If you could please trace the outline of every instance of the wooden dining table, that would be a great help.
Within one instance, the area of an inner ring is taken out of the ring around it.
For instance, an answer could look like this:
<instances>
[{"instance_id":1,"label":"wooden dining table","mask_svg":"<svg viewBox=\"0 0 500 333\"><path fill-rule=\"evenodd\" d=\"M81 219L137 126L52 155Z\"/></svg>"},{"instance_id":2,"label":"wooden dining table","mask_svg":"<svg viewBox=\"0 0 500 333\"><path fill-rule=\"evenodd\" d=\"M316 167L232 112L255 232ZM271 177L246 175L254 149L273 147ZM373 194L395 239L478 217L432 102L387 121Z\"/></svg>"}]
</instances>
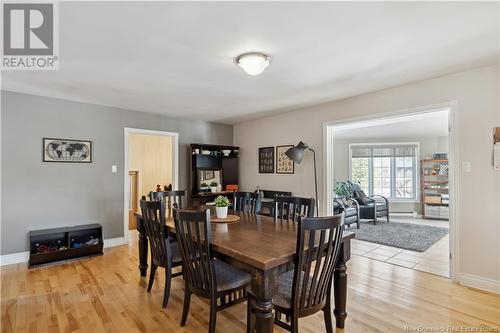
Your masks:
<instances>
[{"instance_id":1,"label":"wooden dining table","mask_svg":"<svg viewBox=\"0 0 500 333\"><path fill-rule=\"evenodd\" d=\"M212 223L212 245L216 257L250 273L252 277L251 284L251 290L256 298L253 310L256 317L256 332L261 333L273 332L274 322L273 305L273 298L277 293L280 274L288 270L293 269L293 265L296 251L297 223L277 221L270 217L256 214L233 212L229 214L239 215L240 219L237 223ZM346 316L347 284L346 263L350 258L350 240L356 236L351 232L344 232L338 260L334 272L334 313L337 328L344 328ZM145 276L148 268L148 244L141 213L136 213L139 236L138 244L139 256L139 268L141 276ZM175 226L172 218L167 217L166 222L170 232L175 233Z\"/></svg>"}]
</instances>

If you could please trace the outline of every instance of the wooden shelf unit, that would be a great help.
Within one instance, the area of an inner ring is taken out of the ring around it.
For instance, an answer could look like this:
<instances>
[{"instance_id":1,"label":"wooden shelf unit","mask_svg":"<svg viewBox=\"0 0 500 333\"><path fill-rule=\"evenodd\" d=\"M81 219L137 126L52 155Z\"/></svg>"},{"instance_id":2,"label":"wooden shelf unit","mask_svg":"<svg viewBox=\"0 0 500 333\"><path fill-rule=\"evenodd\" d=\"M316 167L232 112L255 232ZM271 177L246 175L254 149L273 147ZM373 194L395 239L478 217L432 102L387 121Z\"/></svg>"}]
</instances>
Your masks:
<instances>
[{"instance_id":1,"label":"wooden shelf unit","mask_svg":"<svg viewBox=\"0 0 500 333\"><path fill-rule=\"evenodd\" d=\"M99 224L87 224L74 226L30 231L28 235L30 247L29 263L29 267L86 256L103 254L103 245L102 226ZM51 251L40 252L39 249L41 246L50 247ZM86 243L95 239L94 243L88 244Z\"/></svg>"},{"instance_id":2,"label":"wooden shelf unit","mask_svg":"<svg viewBox=\"0 0 500 333\"><path fill-rule=\"evenodd\" d=\"M239 185L239 147L234 146L193 143L189 146L188 155L190 167L189 176L189 182L188 203L193 206L205 204L212 201L219 195L224 195L231 199L234 191L226 191L225 188L228 185ZM200 192L198 185L198 170L216 170L221 172L222 180L222 191L213 193L211 192ZM223 150L231 151L228 156L224 155ZM210 154L203 154L204 151Z\"/></svg>"},{"instance_id":3,"label":"wooden shelf unit","mask_svg":"<svg viewBox=\"0 0 500 333\"><path fill-rule=\"evenodd\" d=\"M420 190L422 206L422 212L423 218L430 219L436 219L449 220L449 190L448 169L449 167L447 159L425 159L420 161ZM442 199L446 197L446 201ZM445 168L441 167L445 165Z\"/></svg>"}]
</instances>

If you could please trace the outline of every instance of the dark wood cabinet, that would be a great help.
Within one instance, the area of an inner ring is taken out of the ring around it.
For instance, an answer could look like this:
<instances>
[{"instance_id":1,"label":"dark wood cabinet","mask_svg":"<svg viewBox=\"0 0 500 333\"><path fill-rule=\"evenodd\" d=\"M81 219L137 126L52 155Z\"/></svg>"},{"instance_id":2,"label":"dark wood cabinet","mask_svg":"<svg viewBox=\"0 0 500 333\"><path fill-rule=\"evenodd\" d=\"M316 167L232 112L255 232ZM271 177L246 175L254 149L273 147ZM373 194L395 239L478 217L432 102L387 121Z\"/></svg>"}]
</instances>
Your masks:
<instances>
[{"instance_id":1,"label":"dark wood cabinet","mask_svg":"<svg viewBox=\"0 0 500 333\"><path fill-rule=\"evenodd\" d=\"M29 239L30 248L29 267L64 260L103 253L103 247L102 226L99 224L87 224L74 226L30 231L28 235Z\"/></svg>"},{"instance_id":2,"label":"dark wood cabinet","mask_svg":"<svg viewBox=\"0 0 500 333\"><path fill-rule=\"evenodd\" d=\"M239 147L233 146L202 144L193 143L189 147L188 155L190 168L189 187L189 204L193 206L201 205L214 200L219 195L224 195L231 198L233 190L227 190L228 185L239 185ZM210 172L213 171L220 175L220 179L216 182L221 185L221 190L214 193L207 188L201 190L200 185L203 180L200 177L200 172Z\"/></svg>"}]
</instances>

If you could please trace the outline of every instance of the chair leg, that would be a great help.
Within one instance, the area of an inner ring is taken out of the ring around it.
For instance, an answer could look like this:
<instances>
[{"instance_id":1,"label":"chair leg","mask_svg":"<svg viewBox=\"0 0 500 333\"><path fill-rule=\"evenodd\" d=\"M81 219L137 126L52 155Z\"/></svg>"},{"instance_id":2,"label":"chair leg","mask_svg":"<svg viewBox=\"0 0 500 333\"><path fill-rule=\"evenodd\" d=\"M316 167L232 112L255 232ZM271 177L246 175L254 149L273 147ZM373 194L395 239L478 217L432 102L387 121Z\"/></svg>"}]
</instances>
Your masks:
<instances>
[{"instance_id":1,"label":"chair leg","mask_svg":"<svg viewBox=\"0 0 500 333\"><path fill-rule=\"evenodd\" d=\"M291 321L291 333L298 333L298 316L295 312L295 314L292 314Z\"/></svg>"},{"instance_id":2,"label":"chair leg","mask_svg":"<svg viewBox=\"0 0 500 333\"><path fill-rule=\"evenodd\" d=\"M165 276L165 285L163 303L163 308L166 308L168 304L169 297L171 286L171 268L165 268L166 273Z\"/></svg>"},{"instance_id":3,"label":"chair leg","mask_svg":"<svg viewBox=\"0 0 500 333\"><path fill-rule=\"evenodd\" d=\"M152 262L151 261L151 265L150 276L147 291L148 292L150 292L152 288L154 282L156 270L157 270L157 266Z\"/></svg>"},{"instance_id":4,"label":"chair leg","mask_svg":"<svg viewBox=\"0 0 500 333\"><path fill-rule=\"evenodd\" d=\"M181 321L181 326L185 326L187 319L189 311L191 297L191 293L186 284L185 289L183 305L183 309Z\"/></svg>"},{"instance_id":5,"label":"chair leg","mask_svg":"<svg viewBox=\"0 0 500 333\"><path fill-rule=\"evenodd\" d=\"M217 300L214 296L211 300L210 313L209 329L209 333L215 333L216 326L217 308Z\"/></svg>"},{"instance_id":6,"label":"chair leg","mask_svg":"<svg viewBox=\"0 0 500 333\"><path fill-rule=\"evenodd\" d=\"M255 328L254 321L254 317L252 313L252 309L254 300L250 294L248 294L247 301L247 333L254 333Z\"/></svg>"},{"instance_id":7,"label":"chair leg","mask_svg":"<svg viewBox=\"0 0 500 333\"><path fill-rule=\"evenodd\" d=\"M328 293L327 300L325 305L322 310L323 310L324 314L324 318L326 330L327 333L333 333L332 315L331 304L331 297L330 293Z\"/></svg>"}]
</instances>

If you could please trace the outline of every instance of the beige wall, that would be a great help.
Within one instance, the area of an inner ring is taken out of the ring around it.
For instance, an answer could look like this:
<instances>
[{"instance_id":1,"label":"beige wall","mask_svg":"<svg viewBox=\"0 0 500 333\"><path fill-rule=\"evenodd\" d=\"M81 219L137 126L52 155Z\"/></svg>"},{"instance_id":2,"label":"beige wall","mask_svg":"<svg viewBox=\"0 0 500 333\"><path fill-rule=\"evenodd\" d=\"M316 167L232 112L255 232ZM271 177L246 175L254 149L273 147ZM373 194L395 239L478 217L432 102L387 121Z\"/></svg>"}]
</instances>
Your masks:
<instances>
[{"instance_id":1,"label":"beige wall","mask_svg":"<svg viewBox=\"0 0 500 333\"><path fill-rule=\"evenodd\" d=\"M155 190L158 183L162 186L171 184L173 177L172 173L173 167L173 161L172 138L169 136L151 135L131 133L129 137L129 169L139 171L139 197L143 195L147 196L149 192Z\"/></svg>"},{"instance_id":2,"label":"beige wall","mask_svg":"<svg viewBox=\"0 0 500 333\"><path fill-rule=\"evenodd\" d=\"M393 142L397 143L408 142L419 142L419 154L420 160L436 152L448 152L448 136L422 137L415 137L411 138L407 137L393 138L385 138L382 136L377 138L357 139L333 139L333 156L335 156L333 165L334 175L334 179L341 181L346 180L350 178L349 171L349 144L354 143L388 143ZM421 215L422 211L421 200L420 195L416 198L418 202L390 202L390 206L391 212L416 212ZM417 188L421 185L417 180Z\"/></svg>"},{"instance_id":3,"label":"beige wall","mask_svg":"<svg viewBox=\"0 0 500 333\"><path fill-rule=\"evenodd\" d=\"M500 125L499 94L499 66L490 66L414 83L282 114L237 124L234 128L234 144L241 147L240 182L243 190L252 190L259 186L264 189L288 190L297 195L310 196L314 195L312 164L312 158L307 156L301 165L296 166L295 175L258 174L257 147L285 144L296 144L298 140L302 140L318 150L318 168L320 200L323 192L323 141L322 126L324 122L344 120L394 112L452 101L457 101L458 152L460 161L471 161L472 172L463 172L459 169L459 197L461 205L458 209L460 226L459 235L460 260L457 276L466 283L500 292L500 172L494 172L492 165L492 128Z\"/></svg>"}]
</instances>

